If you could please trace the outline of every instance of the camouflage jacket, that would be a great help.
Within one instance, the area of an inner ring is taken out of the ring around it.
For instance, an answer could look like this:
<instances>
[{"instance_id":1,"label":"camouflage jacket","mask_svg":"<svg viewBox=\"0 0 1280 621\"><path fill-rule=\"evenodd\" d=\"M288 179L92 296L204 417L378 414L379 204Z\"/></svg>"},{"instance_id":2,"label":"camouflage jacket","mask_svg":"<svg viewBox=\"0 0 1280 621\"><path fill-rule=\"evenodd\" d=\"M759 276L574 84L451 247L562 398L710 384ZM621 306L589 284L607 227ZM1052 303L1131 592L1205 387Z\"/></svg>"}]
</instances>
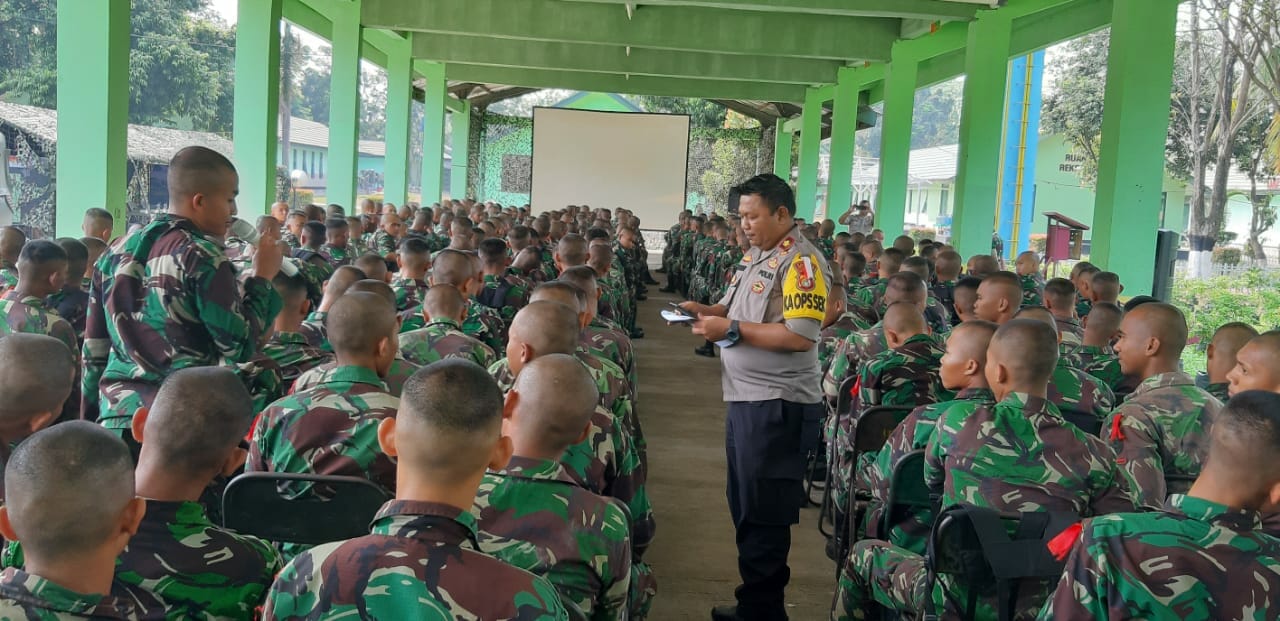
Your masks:
<instances>
[{"instance_id":1,"label":"camouflage jacket","mask_svg":"<svg viewBox=\"0 0 1280 621\"><path fill-rule=\"evenodd\" d=\"M1092 308L1092 302L1089 300L1078 298L1075 307L1075 312L1077 317L1083 318L1087 317Z\"/></svg>"},{"instance_id":2,"label":"camouflage jacket","mask_svg":"<svg viewBox=\"0 0 1280 621\"><path fill-rule=\"evenodd\" d=\"M0 269L0 293L17 286L18 281L18 275L16 267L4 267Z\"/></svg>"},{"instance_id":3,"label":"camouflage jacket","mask_svg":"<svg viewBox=\"0 0 1280 621\"><path fill-rule=\"evenodd\" d=\"M464 319L461 328L463 332L483 342L495 351L504 351L506 344L506 325L498 311L483 305L474 299L468 300L467 315Z\"/></svg>"},{"instance_id":4,"label":"camouflage jacket","mask_svg":"<svg viewBox=\"0 0 1280 621\"><path fill-rule=\"evenodd\" d=\"M46 306L53 310L70 324L78 339L82 338L84 334L89 297L88 291L77 286L67 285L62 290L51 295L46 300ZM77 345L77 355L79 354Z\"/></svg>"},{"instance_id":5,"label":"camouflage jacket","mask_svg":"<svg viewBox=\"0 0 1280 621\"><path fill-rule=\"evenodd\" d=\"M328 312L314 311L308 315L307 319L302 323L299 329L299 333L302 334L307 343L312 346L327 352L331 352L332 348L327 338L327 327L324 322Z\"/></svg>"},{"instance_id":6,"label":"camouflage jacket","mask_svg":"<svg viewBox=\"0 0 1280 621\"><path fill-rule=\"evenodd\" d=\"M1115 405L1114 394L1108 386L1085 372L1073 367L1063 358L1059 358L1047 388L1048 400L1061 412L1073 412L1083 415L1091 415L1100 421L1106 418Z\"/></svg>"},{"instance_id":7,"label":"camouflage jacket","mask_svg":"<svg viewBox=\"0 0 1280 621\"><path fill-rule=\"evenodd\" d=\"M79 619L109 620L114 619L132 621L141 619L141 610L136 601L122 600L112 596L92 595L76 593L38 576L10 567L0 572L0 619L7 621L71 621Z\"/></svg>"},{"instance_id":8,"label":"camouflage jacket","mask_svg":"<svg viewBox=\"0 0 1280 621\"><path fill-rule=\"evenodd\" d=\"M1123 384L1125 379L1120 369L1118 357L1111 347L1103 347L1080 345L1069 350L1065 357L1067 365L1081 370L1102 381L1115 392Z\"/></svg>"},{"instance_id":9,"label":"camouflage jacket","mask_svg":"<svg viewBox=\"0 0 1280 621\"><path fill-rule=\"evenodd\" d=\"M1065 422L1054 405L1043 399L1013 392L992 407L948 410L938 421L935 432L926 449L925 478L930 491L941 496L941 507L963 502L1004 511L1049 511L1068 512L1083 516L1133 510L1134 506L1112 452L1102 441Z\"/></svg>"},{"instance_id":10,"label":"camouflage jacket","mask_svg":"<svg viewBox=\"0 0 1280 621\"><path fill-rule=\"evenodd\" d=\"M341 366L323 374L323 380L313 387L298 390L293 394L271 404L260 416L253 431L245 471L294 473L355 476L368 479L388 490L395 490L395 463L381 451L377 439L377 426L383 419L395 417L400 399L386 392L386 387L371 369L353 366ZM291 486L291 496L305 495L310 485Z\"/></svg>"},{"instance_id":11,"label":"camouflage jacket","mask_svg":"<svg viewBox=\"0 0 1280 621\"><path fill-rule=\"evenodd\" d=\"M0 315L4 320L0 325L0 336L16 333L27 333L51 336L65 343L74 359L79 360L79 337L71 324L47 307L45 300L32 296L21 296L16 289L11 289L0 295Z\"/></svg>"},{"instance_id":12,"label":"camouflage jacket","mask_svg":"<svg viewBox=\"0 0 1280 621\"><path fill-rule=\"evenodd\" d=\"M629 395L634 404L638 385L633 344L630 338L620 330L609 327L597 317L582 332L579 342L580 348L614 363L622 369L627 381Z\"/></svg>"},{"instance_id":13,"label":"camouflage jacket","mask_svg":"<svg viewBox=\"0 0 1280 621\"><path fill-rule=\"evenodd\" d=\"M177 621L188 619L252 619L272 580L283 564L278 552L265 541L216 526L209 519L203 506L195 502L167 502L148 500L142 522L117 561L115 595L122 598L130 593L137 594L148 611L144 618ZM127 591L120 591L119 585L127 585Z\"/></svg>"},{"instance_id":14,"label":"camouflage jacket","mask_svg":"<svg viewBox=\"0 0 1280 621\"><path fill-rule=\"evenodd\" d=\"M1020 280L1023 293L1022 306L1043 306L1043 297L1044 279L1038 272L1027 275L1018 275Z\"/></svg>"},{"instance_id":15,"label":"camouflage jacket","mask_svg":"<svg viewBox=\"0 0 1280 621\"><path fill-rule=\"evenodd\" d=\"M1083 337L1083 328L1077 320L1073 319L1066 319L1055 316L1054 318L1060 337L1060 344L1073 348L1081 345Z\"/></svg>"},{"instance_id":16,"label":"camouflage jacket","mask_svg":"<svg viewBox=\"0 0 1280 621\"><path fill-rule=\"evenodd\" d=\"M509 272L501 277L486 274L483 278L483 289L477 296L477 300L483 304L497 311L505 326L509 327L513 320L516 313L528 303L530 293L533 287L529 280L513 272Z\"/></svg>"},{"instance_id":17,"label":"camouflage jacket","mask_svg":"<svg viewBox=\"0 0 1280 621\"><path fill-rule=\"evenodd\" d=\"M923 314L930 329L935 335L944 336L949 335L952 328L951 310L946 307L940 300L932 295L929 295L926 299L926 307Z\"/></svg>"},{"instance_id":18,"label":"camouflage jacket","mask_svg":"<svg viewBox=\"0 0 1280 621\"><path fill-rule=\"evenodd\" d=\"M1163 511L1106 515L1085 522L1081 537L1068 558L1065 572L1054 594L1040 614L1040 619L1211 619L1262 620L1276 618L1276 595L1280 590L1280 540L1258 531L1262 522L1256 512L1235 509L1194 496L1172 495Z\"/></svg>"},{"instance_id":19,"label":"camouflage jacket","mask_svg":"<svg viewBox=\"0 0 1280 621\"><path fill-rule=\"evenodd\" d=\"M1209 384L1205 387L1205 391L1220 401L1224 403L1229 400L1229 382L1218 382Z\"/></svg>"},{"instance_id":20,"label":"camouflage jacket","mask_svg":"<svg viewBox=\"0 0 1280 621\"><path fill-rule=\"evenodd\" d=\"M627 511L619 501L598 496L578 486L558 462L531 459L517 456L504 469L487 473L482 481L472 512L477 516L482 550L512 565L546 578L556 587L566 605L576 607L582 618L601 621L626 619L631 567L630 528Z\"/></svg>"},{"instance_id":21,"label":"camouflage jacket","mask_svg":"<svg viewBox=\"0 0 1280 621\"><path fill-rule=\"evenodd\" d=\"M325 243L321 248L321 252L328 256L330 264L334 267L337 267L349 265L358 257L357 250L349 245L341 248Z\"/></svg>"},{"instance_id":22,"label":"camouflage jacket","mask_svg":"<svg viewBox=\"0 0 1280 621\"><path fill-rule=\"evenodd\" d=\"M820 250L824 257L828 260L833 260L835 255L834 248L834 239L827 237L820 237L813 241L813 245Z\"/></svg>"},{"instance_id":23,"label":"camouflage jacket","mask_svg":"<svg viewBox=\"0 0 1280 621\"><path fill-rule=\"evenodd\" d=\"M1209 447L1209 429L1222 406L1221 402L1196 386L1192 378L1181 372L1157 374L1141 382L1133 393L1110 416L1104 425L1103 431L1118 457L1117 462L1130 481L1130 485L1140 506L1155 509L1163 508L1171 487L1165 483L1167 475L1198 476ZM1172 491L1185 491L1185 486L1179 486Z\"/></svg>"},{"instance_id":24,"label":"camouflage jacket","mask_svg":"<svg viewBox=\"0 0 1280 621\"><path fill-rule=\"evenodd\" d=\"M847 377L857 374L863 362L888 349L882 325L878 323L867 329L855 332L837 346L830 358L830 363L823 377L823 391L828 400L834 403L838 395L840 386Z\"/></svg>"},{"instance_id":25,"label":"camouflage jacket","mask_svg":"<svg viewBox=\"0 0 1280 621\"><path fill-rule=\"evenodd\" d=\"M952 399L954 395L942 386L939 372L940 360L946 351L931 334L922 334L909 337L899 348L882 352L870 358L862 368L859 374L857 400L854 406L855 413L873 406L918 406Z\"/></svg>"},{"instance_id":26,"label":"camouflage jacket","mask_svg":"<svg viewBox=\"0 0 1280 621\"><path fill-rule=\"evenodd\" d=\"M135 410L150 403L164 378L173 371L189 367L244 363L254 356L283 302L269 281L253 276L243 282L243 296L233 267L226 259L220 244L197 229L190 220L166 214L115 244L97 261L86 324L84 347L83 410L87 414L99 410L104 427L127 430Z\"/></svg>"},{"instance_id":27,"label":"camouflage jacket","mask_svg":"<svg viewBox=\"0 0 1280 621\"><path fill-rule=\"evenodd\" d=\"M845 312L833 324L822 330L818 343L818 355L820 368L826 370L830 364L833 354L842 342L855 332L866 329L870 327L863 318L854 313Z\"/></svg>"},{"instance_id":28,"label":"camouflage jacket","mask_svg":"<svg viewBox=\"0 0 1280 621\"><path fill-rule=\"evenodd\" d=\"M516 619L534 621L566 621L570 618L550 582L479 551L475 521L471 514L458 508L431 502L394 500L384 505L373 521L370 535L315 547L292 560L276 578L264 607L264 619L334 619L338 618L446 620L461 619Z\"/></svg>"},{"instance_id":29,"label":"camouflage jacket","mask_svg":"<svg viewBox=\"0 0 1280 621\"><path fill-rule=\"evenodd\" d=\"M554 253L549 242L541 242L538 247L541 257L542 282L553 280L557 278L559 274L558 270L555 265L554 257Z\"/></svg>"},{"instance_id":30,"label":"camouflage jacket","mask_svg":"<svg viewBox=\"0 0 1280 621\"><path fill-rule=\"evenodd\" d=\"M311 345L303 334L296 332L275 332L263 347L262 354L272 360L279 368L285 392L289 392L290 388L296 379L305 372L317 366L333 360L332 354Z\"/></svg>"},{"instance_id":31,"label":"camouflage jacket","mask_svg":"<svg viewBox=\"0 0 1280 621\"><path fill-rule=\"evenodd\" d=\"M405 381L421 367L402 358L397 355L385 376L381 378L381 382L386 386L386 392L394 396L401 395ZM328 375L338 367L336 359L313 368L299 376L294 383L293 392L298 392L312 388L327 380Z\"/></svg>"},{"instance_id":32,"label":"camouflage jacket","mask_svg":"<svg viewBox=\"0 0 1280 621\"><path fill-rule=\"evenodd\" d=\"M383 230L380 229L373 233L365 247L365 251L385 257L397 251L398 244L398 240Z\"/></svg>"},{"instance_id":33,"label":"camouflage jacket","mask_svg":"<svg viewBox=\"0 0 1280 621\"><path fill-rule=\"evenodd\" d=\"M300 238L287 229L282 227L280 235L280 239L288 245L292 249L298 249L301 245Z\"/></svg>"},{"instance_id":34,"label":"camouflage jacket","mask_svg":"<svg viewBox=\"0 0 1280 621\"><path fill-rule=\"evenodd\" d=\"M994 394L987 388L962 389L953 400L921 406L912 411L892 433L880 451L874 454L868 454L864 463L859 464L858 488L871 491L872 503L866 514L865 531L868 537L886 540L893 544L918 554L924 554L934 516L932 510L913 516L897 525L888 533L881 532L881 522L885 503L888 499L893 469L900 459L912 451L926 448L933 435L937 421L957 408L970 412L979 407L991 407L995 405Z\"/></svg>"},{"instance_id":35,"label":"camouflage jacket","mask_svg":"<svg viewBox=\"0 0 1280 621\"><path fill-rule=\"evenodd\" d=\"M427 245L428 251L434 253L448 246L450 240L447 236L439 235L430 230L421 231L410 229L405 234L406 238L413 237L423 240Z\"/></svg>"},{"instance_id":36,"label":"camouflage jacket","mask_svg":"<svg viewBox=\"0 0 1280 621\"><path fill-rule=\"evenodd\" d=\"M437 319L428 323L422 328L399 335L400 354L407 360L417 365L424 366L444 359L459 358L471 361L486 369L497 360L494 351L482 342L462 332L458 323L450 319Z\"/></svg>"},{"instance_id":37,"label":"camouflage jacket","mask_svg":"<svg viewBox=\"0 0 1280 621\"><path fill-rule=\"evenodd\" d=\"M424 296L430 286L423 280L396 276L391 280L390 285L394 292L396 301L396 307L398 312L413 311L417 312Z\"/></svg>"}]
</instances>

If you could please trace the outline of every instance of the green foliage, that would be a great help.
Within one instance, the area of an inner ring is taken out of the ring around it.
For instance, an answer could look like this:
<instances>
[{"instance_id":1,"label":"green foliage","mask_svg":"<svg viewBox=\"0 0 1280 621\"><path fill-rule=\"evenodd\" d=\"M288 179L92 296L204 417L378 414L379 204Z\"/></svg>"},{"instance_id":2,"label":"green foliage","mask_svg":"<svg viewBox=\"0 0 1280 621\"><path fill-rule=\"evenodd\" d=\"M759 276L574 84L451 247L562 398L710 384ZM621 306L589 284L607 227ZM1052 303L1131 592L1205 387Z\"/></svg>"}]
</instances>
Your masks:
<instances>
[{"instance_id":1,"label":"green foliage","mask_svg":"<svg viewBox=\"0 0 1280 621\"><path fill-rule=\"evenodd\" d=\"M720 128L724 127L728 109L708 100L673 97L651 96L641 95L632 97L640 107L649 112L660 113L683 114L690 115L691 127L712 128Z\"/></svg>"},{"instance_id":2,"label":"green foliage","mask_svg":"<svg viewBox=\"0 0 1280 621\"><path fill-rule=\"evenodd\" d=\"M1189 345L1183 357L1188 370L1202 370L1204 352L1215 330L1223 324L1238 321L1251 325L1260 331L1273 329L1280 325L1280 273L1251 270L1236 276L1226 276L1202 279L1177 278L1174 283L1172 303L1185 312L1189 328Z\"/></svg>"},{"instance_id":3,"label":"green foliage","mask_svg":"<svg viewBox=\"0 0 1280 621\"><path fill-rule=\"evenodd\" d=\"M919 89L915 96L911 144L912 150L959 143L959 121L962 100L963 78L958 78L947 82ZM861 155L878 158L880 154L881 126L877 125L856 133L857 152ZM876 104L873 108L878 112L883 113L883 104Z\"/></svg>"},{"instance_id":4,"label":"green foliage","mask_svg":"<svg viewBox=\"0 0 1280 621\"><path fill-rule=\"evenodd\" d=\"M1047 234L1033 234L1029 236L1029 242L1032 250L1041 254L1045 253L1047 249Z\"/></svg>"},{"instance_id":5,"label":"green foliage","mask_svg":"<svg viewBox=\"0 0 1280 621\"><path fill-rule=\"evenodd\" d=\"M715 206L718 211L728 202L728 193L730 188L744 179L743 171L750 171L755 164L756 144L723 137L712 144L712 164L701 176L702 192L706 197L708 205Z\"/></svg>"},{"instance_id":6,"label":"green foliage","mask_svg":"<svg viewBox=\"0 0 1280 621\"><path fill-rule=\"evenodd\" d=\"M1225 265L1235 266L1240 264L1242 256L1242 251L1238 248L1223 246L1216 246L1212 252L1212 259L1214 263Z\"/></svg>"},{"instance_id":7,"label":"green foliage","mask_svg":"<svg viewBox=\"0 0 1280 621\"><path fill-rule=\"evenodd\" d=\"M1100 147L1107 60L1110 34L1108 28L1076 39L1066 44L1053 85L1053 95L1045 98L1041 120L1043 132L1064 134L1076 152L1084 158L1078 173L1082 183L1091 187L1096 183L1098 156Z\"/></svg>"},{"instance_id":8,"label":"green foliage","mask_svg":"<svg viewBox=\"0 0 1280 621\"><path fill-rule=\"evenodd\" d=\"M907 233L912 239L918 242L923 239L937 240L937 230L934 228L924 227L910 229Z\"/></svg>"}]
</instances>

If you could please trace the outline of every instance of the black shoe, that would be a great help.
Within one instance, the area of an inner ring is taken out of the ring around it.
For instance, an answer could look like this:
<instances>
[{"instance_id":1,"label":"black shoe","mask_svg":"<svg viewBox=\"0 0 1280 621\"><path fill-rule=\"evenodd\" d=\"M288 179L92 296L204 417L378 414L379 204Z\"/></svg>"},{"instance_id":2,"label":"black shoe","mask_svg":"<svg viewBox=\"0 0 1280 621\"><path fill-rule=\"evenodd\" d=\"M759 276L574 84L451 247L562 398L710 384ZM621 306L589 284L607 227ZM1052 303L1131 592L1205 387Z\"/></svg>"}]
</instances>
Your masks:
<instances>
[{"instance_id":1,"label":"black shoe","mask_svg":"<svg viewBox=\"0 0 1280 621\"><path fill-rule=\"evenodd\" d=\"M644 284L649 285L656 285L661 283L652 278L652 276L646 274L644 278ZM660 271L657 273L665 273L664 271Z\"/></svg>"},{"instance_id":2,"label":"black shoe","mask_svg":"<svg viewBox=\"0 0 1280 621\"><path fill-rule=\"evenodd\" d=\"M635 339L640 339L644 338L645 334L642 328L637 327L630 332L630 338Z\"/></svg>"},{"instance_id":3,"label":"black shoe","mask_svg":"<svg viewBox=\"0 0 1280 621\"><path fill-rule=\"evenodd\" d=\"M739 621L742 619L738 615L736 605L723 605L713 607L711 614L712 621Z\"/></svg>"},{"instance_id":4,"label":"black shoe","mask_svg":"<svg viewBox=\"0 0 1280 621\"><path fill-rule=\"evenodd\" d=\"M656 270L654 270L654 271L659 274L663 274L667 273L665 269L666 268L660 268ZM647 282L648 280L652 280L652 278L647 276L646 275L646 280L647 284L658 284L655 282Z\"/></svg>"},{"instance_id":5,"label":"black shoe","mask_svg":"<svg viewBox=\"0 0 1280 621\"><path fill-rule=\"evenodd\" d=\"M643 294L637 294L636 299L638 301L645 301L648 299L647 295Z\"/></svg>"},{"instance_id":6,"label":"black shoe","mask_svg":"<svg viewBox=\"0 0 1280 621\"><path fill-rule=\"evenodd\" d=\"M716 357L715 349L715 345L708 344L694 349L696 355L714 358Z\"/></svg>"},{"instance_id":7,"label":"black shoe","mask_svg":"<svg viewBox=\"0 0 1280 621\"><path fill-rule=\"evenodd\" d=\"M675 289L669 286L659 289L660 292L669 293L674 293Z\"/></svg>"}]
</instances>

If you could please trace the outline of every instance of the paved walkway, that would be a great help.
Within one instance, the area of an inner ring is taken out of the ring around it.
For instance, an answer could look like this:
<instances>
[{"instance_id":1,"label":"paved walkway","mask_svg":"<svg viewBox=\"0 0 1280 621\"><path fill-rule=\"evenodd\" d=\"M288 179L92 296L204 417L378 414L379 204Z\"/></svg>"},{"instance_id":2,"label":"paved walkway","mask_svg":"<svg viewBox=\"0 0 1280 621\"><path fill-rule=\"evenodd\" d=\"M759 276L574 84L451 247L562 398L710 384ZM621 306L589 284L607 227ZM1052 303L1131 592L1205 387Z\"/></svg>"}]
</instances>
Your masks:
<instances>
[{"instance_id":1,"label":"paved walkway","mask_svg":"<svg viewBox=\"0 0 1280 621\"><path fill-rule=\"evenodd\" d=\"M692 349L702 343L685 328L665 325L657 313L674 299L651 286L651 299L640 304L639 319L648 336L634 341L638 360L640 415L649 446L648 492L656 513L658 535L644 558L654 566L660 588L650 618L656 621L708 620L711 606L733 602L733 589L738 583L734 534L725 498L724 405L721 400L719 361L693 355ZM827 618L834 587L834 565L823 553L824 540L816 530L817 509L807 508L802 512L800 524L794 527L790 563L792 574L787 596L789 613L792 621L819 621Z\"/></svg>"}]
</instances>

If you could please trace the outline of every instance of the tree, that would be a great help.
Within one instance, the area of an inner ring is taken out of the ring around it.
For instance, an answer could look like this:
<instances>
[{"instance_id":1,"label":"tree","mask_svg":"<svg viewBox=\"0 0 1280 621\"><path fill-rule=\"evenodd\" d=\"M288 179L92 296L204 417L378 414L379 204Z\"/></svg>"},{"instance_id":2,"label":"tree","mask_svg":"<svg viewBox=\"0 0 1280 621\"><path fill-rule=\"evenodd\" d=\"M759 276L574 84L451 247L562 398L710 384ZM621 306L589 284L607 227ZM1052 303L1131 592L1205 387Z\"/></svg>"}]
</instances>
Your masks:
<instances>
[{"instance_id":1,"label":"tree","mask_svg":"<svg viewBox=\"0 0 1280 621\"><path fill-rule=\"evenodd\" d=\"M1270 156L1267 141L1268 127L1271 123L1270 115L1260 114L1243 127L1236 143L1233 155L1237 167L1249 177L1251 214L1249 235L1247 246L1251 259L1255 261L1266 261L1266 255L1260 240L1261 235L1273 227L1277 219L1277 209L1270 204L1272 197L1268 194L1260 194L1258 190L1258 182L1271 176L1267 173L1274 169L1274 164L1268 159Z\"/></svg>"},{"instance_id":2,"label":"tree","mask_svg":"<svg viewBox=\"0 0 1280 621\"><path fill-rule=\"evenodd\" d=\"M645 111L657 113L684 114L690 115L690 123L692 127L713 128L724 128L728 109L721 105L705 99L697 99L641 95L633 98Z\"/></svg>"},{"instance_id":3,"label":"tree","mask_svg":"<svg viewBox=\"0 0 1280 621\"><path fill-rule=\"evenodd\" d=\"M701 176L702 190L709 206L727 206L729 189L742 181L745 172L754 171L756 151L756 143L728 138L716 139L712 146L712 165Z\"/></svg>"},{"instance_id":4,"label":"tree","mask_svg":"<svg viewBox=\"0 0 1280 621\"><path fill-rule=\"evenodd\" d=\"M303 118L327 125L329 121L330 104L329 99L331 79L331 69L328 63L310 62L303 67L297 85L297 94L292 103L293 114L299 118ZM322 57L329 57L331 52L329 47L323 47L315 54Z\"/></svg>"},{"instance_id":5,"label":"tree","mask_svg":"<svg viewBox=\"0 0 1280 621\"><path fill-rule=\"evenodd\" d=\"M370 65L366 64L362 69L360 79L360 96L361 100L359 138L366 140L383 140L385 136L387 97L385 72L380 69L370 70Z\"/></svg>"},{"instance_id":6,"label":"tree","mask_svg":"<svg viewBox=\"0 0 1280 621\"><path fill-rule=\"evenodd\" d=\"M1083 159L1078 174L1083 184L1092 188L1096 182L1102 123L1110 33L1108 29L1080 37L1064 44L1059 66L1051 84L1053 93L1044 100L1042 114L1042 131L1064 134L1068 142Z\"/></svg>"},{"instance_id":7,"label":"tree","mask_svg":"<svg viewBox=\"0 0 1280 621\"><path fill-rule=\"evenodd\" d=\"M911 144L913 150L958 143L959 120L962 107L962 97L963 77L918 90L915 95ZM879 159L881 143L881 125L859 131L855 138L857 154ZM883 104L877 104L872 108L883 114Z\"/></svg>"},{"instance_id":8,"label":"tree","mask_svg":"<svg viewBox=\"0 0 1280 621\"><path fill-rule=\"evenodd\" d=\"M1257 54L1257 64L1246 68L1244 79L1251 80L1261 96L1270 101L1272 112L1269 126L1264 137L1265 148L1273 171L1280 175L1280 5L1274 2L1247 0L1238 8L1240 30L1247 35L1243 40L1233 38L1226 41L1238 54L1245 54L1248 43L1255 43L1261 46ZM1230 1L1217 0L1218 9L1229 9Z\"/></svg>"},{"instance_id":9,"label":"tree","mask_svg":"<svg viewBox=\"0 0 1280 621\"><path fill-rule=\"evenodd\" d=\"M1178 44L1173 80L1172 117L1169 133L1170 167L1191 181L1191 215L1187 234L1190 250L1188 276L1195 278L1208 276L1214 246L1223 227L1227 197L1227 179L1235 149L1235 141L1241 129L1261 111L1251 80L1244 79L1258 63L1263 43L1244 41L1251 36L1242 26L1239 8L1252 0L1195 0L1191 3L1189 36ZM1207 178L1212 167L1212 179Z\"/></svg>"}]
</instances>

